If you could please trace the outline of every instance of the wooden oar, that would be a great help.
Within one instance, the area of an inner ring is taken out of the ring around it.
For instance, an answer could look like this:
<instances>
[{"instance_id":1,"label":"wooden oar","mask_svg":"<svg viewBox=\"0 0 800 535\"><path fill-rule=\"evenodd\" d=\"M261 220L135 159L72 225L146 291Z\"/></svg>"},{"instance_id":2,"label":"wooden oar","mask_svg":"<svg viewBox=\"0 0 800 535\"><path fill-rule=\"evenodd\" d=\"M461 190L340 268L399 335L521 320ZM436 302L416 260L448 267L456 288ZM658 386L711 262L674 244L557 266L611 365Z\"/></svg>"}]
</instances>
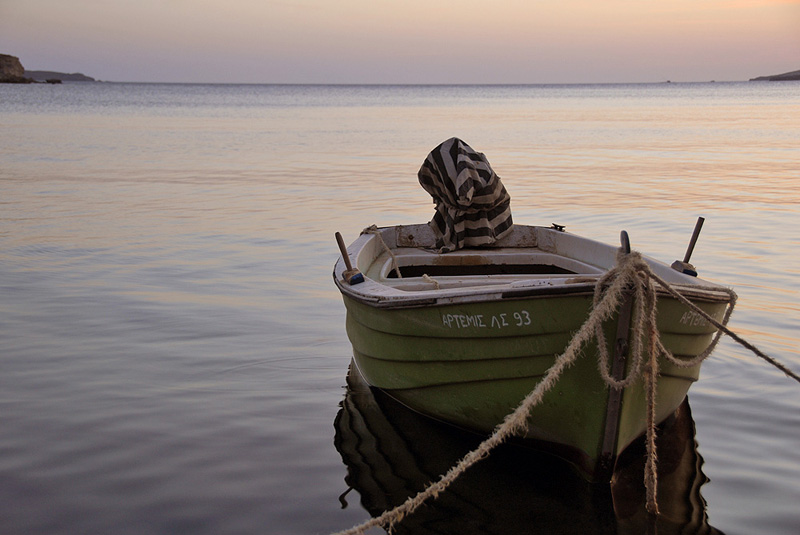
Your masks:
<instances>
[{"instance_id":1,"label":"wooden oar","mask_svg":"<svg viewBox=\"0 0 800 535\"><path fill-rule=\"evenodd\" d=\"M343 273L343 278L348 284L353 285L364 282L364 278L358 269L354 269L350 261L349 255L341 235L338 231L335 234L336 239L345 263L346 269Z\"/></svg>"},{"instance_id":2,"label":"wooden oar","mask_svg":"<svg viewBox=\"0 0 800 535\"><path fill-rule=\"evenodd\" d=\"M670 266L674 269L680 272L693 276L697 276L697 273L693 265L689 263L692 254L697 241L704 222L704 217L698 217L690 242L683 260L682 262L677 260Z\"/></svg>"}]
</instances>

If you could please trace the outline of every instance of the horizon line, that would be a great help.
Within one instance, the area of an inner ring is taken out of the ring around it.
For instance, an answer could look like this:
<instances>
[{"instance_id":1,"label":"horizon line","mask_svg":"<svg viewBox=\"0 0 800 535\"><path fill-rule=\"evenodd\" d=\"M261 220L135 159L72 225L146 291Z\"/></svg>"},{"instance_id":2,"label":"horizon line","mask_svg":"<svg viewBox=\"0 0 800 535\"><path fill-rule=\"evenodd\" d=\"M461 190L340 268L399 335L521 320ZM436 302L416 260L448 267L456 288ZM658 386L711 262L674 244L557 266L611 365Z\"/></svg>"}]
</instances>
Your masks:
<instances>
[{"instance_id":1,"label":"horizon line","mask_svg":"<svg viewBox=\"0 0 800 535\"><path fill-rule=\"evenodd\" d=\"M463 86L505 87L514 86L552 86L583 85L657 85L680 84L729 83L737 83L755 81L754 79L720 80L664 80L647 82L643 81L585 82L508 82L504 83L492 82L487 83L475 82L238 82L228 81L224 82L180 81L133 81L92 79L92 81L77 81L63 80L69 83L93 83L143 84L188 85L264 85L287 86L414 86L446 87Z\"/></svg>"}]
</instances>

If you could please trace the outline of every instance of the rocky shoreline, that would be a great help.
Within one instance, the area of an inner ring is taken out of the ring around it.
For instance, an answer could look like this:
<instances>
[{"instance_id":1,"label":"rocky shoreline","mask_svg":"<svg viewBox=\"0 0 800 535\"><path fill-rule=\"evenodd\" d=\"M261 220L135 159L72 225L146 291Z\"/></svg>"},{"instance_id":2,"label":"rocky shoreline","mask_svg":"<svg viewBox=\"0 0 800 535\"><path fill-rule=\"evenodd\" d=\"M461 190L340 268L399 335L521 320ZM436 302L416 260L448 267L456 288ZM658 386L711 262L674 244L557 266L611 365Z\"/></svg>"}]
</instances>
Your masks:
<instances>
[{"instance_id":1,"label":"rocky shoreline","mask_svg":"<svg viewBox=\"0 0 800 535\"><path fill-rule=\"evenodd\" d=\"M25 77L25 71L21 63L17 57L4 54L0 54L0 83L31 83L34 81Z\"/></svg>"},{"instance_id":2,"label":"rocky shoreline","mask_svg":"<svg viewBox=\"0 0 800 535\"><path fill-rule=\"evenodd\" d=\"M29 71L24 68L18 57L5 54L0 54L0 83L14 83L19 84L42 83L61 83L62 81L79 82L91 82L96 81L94 78L78 73L69 74L52 71Z\"/></svg>"}]
</instances>

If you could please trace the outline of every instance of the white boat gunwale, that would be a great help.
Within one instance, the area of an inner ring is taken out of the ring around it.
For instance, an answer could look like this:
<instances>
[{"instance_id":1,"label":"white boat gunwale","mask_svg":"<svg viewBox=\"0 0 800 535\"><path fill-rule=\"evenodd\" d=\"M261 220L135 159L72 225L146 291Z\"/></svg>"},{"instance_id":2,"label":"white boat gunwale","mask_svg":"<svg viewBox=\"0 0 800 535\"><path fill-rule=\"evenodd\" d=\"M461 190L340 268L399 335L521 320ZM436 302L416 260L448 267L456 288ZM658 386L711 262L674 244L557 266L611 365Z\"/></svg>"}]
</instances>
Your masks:
<instances>
[{"instance_id":1,"label":"white boat gunwale","mask_svg":"<svg viewBox=\"0 0 800 535\"><path fill-rule=\"evenodd\" d=\"M377 308L414 308L422 306L442 305L593 293L598 277L616 264L617 247L578 236L562 230L538 226L514 225L511 234L489 247L465 249L443 254L437 253L431 248L434 240L433 232L427 224L391 226L379 228L380 238L374 233L363 233L347 249L352 264L361 271L365 279L363 283L351 286L342 279L346 268L343 258L339 258L334 268L333 277L338 288L347 297ZM438 276L434 278L439 285L419 277L394 278L389 275L395 269L387 248L393 252L400 267L442 259L449 265L466 260L468 266L475 259L492 257L493 264L515 259L517 264L553 265L569 271L581 270L581 272L559 273ZM644 257L654 271L688 298L713 302L729 301L729 295L722 286L678 272L666 264L651 258Z\"/></svg>"}]
</instances>

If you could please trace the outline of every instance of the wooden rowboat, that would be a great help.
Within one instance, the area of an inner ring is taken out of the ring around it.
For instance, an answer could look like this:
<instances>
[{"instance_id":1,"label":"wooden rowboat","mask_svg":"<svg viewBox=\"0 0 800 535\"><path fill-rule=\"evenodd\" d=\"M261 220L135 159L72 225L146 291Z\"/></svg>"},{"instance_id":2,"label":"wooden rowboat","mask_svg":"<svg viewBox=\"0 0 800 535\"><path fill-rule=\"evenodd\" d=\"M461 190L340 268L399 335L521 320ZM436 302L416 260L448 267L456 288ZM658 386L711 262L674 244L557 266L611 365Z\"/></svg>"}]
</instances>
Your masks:
<instances>
[{"instance_id":1,"label":"wooden rowboat","mask_svg":"<svg viewBox=\"0 0 800 535\"><path fill-rule=\"evenodd\" d=\"M429 224L386 227L365 232L352 243L334 267L333 277L347 309L346 326L357 368L366 381L412 409L433 418L481 433L489 433L532 391L589 315L598 278L615 266L618 248L566 232L562 228L515 225L500 239L490 245L441 253L434 248L437 237ZM646 395L642 380L620 390L608 387L598 372L596 345L589 345L530 414L525 440L568 459L588 475L595 475L646 430ZM717 328L669 294L657 295L657 325L663 345L679 359L689 360L708 349ZM656 260L644 258L651 270L709 315L721 322L732 296L725 288L676 270ZM681 405L692 383L699 378L700 365L682 368L662 358L656 392L656 422L664 422ZM629 318L622 314L605 321L603 328L610 353L629 336Z\"/></svg>"}]
</instances>

